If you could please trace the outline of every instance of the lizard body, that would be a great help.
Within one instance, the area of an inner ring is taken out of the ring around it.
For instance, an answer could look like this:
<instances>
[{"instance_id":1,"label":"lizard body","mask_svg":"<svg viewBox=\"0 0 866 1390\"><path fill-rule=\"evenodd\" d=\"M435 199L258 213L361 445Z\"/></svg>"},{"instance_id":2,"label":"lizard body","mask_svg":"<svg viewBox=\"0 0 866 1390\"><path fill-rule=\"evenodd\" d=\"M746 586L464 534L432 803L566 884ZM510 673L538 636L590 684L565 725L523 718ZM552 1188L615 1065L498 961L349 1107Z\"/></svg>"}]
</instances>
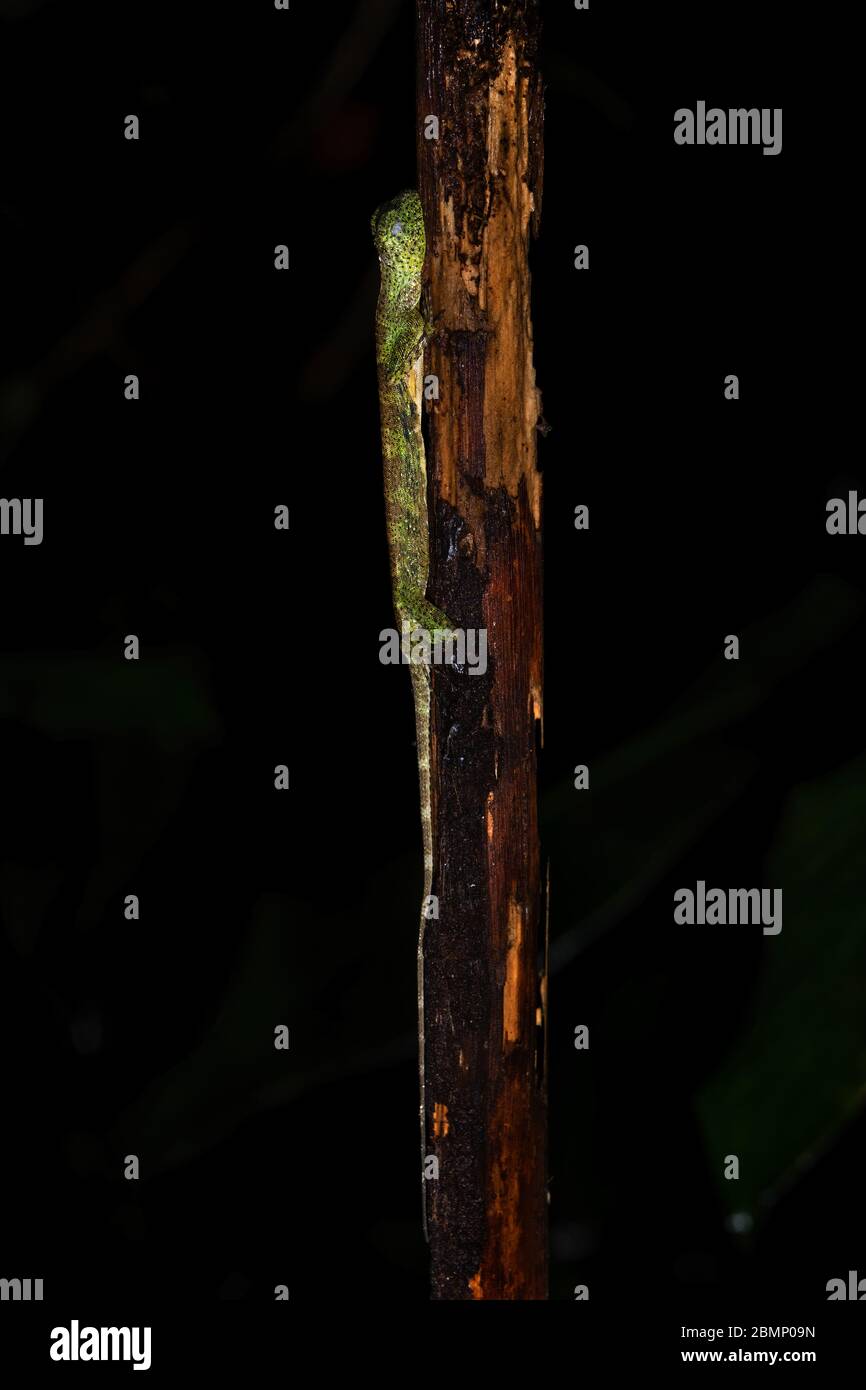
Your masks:
<instances>
[{"instance_id":1,"label":"lizard body","mask_svg":"<svg viewBox=\"0 0 866 1390\"><path fill-rule=\"evenodd\" d=\"M420 311L422 275L426 244L421 200L416 190L407 190L378 207L370 222L380 264L380 289L377 303L375 335L387 530L395 614L401 627L408 620L410 631L421 626L432 640L448 638L453 628L446 615L425 598L429 572L429 530L426 464L421 421L424 346L432 330ZM415 716L424 858L424 902L431 894L433 869L431 777L430 671L424 662L410 664ZM426 1115L424 1061L424 911L422 907L418 941L418 987L420 1122L424 1232L427 1238L426 1184L423 1172L426 1155Z\"/></svg>"}]
</instances>

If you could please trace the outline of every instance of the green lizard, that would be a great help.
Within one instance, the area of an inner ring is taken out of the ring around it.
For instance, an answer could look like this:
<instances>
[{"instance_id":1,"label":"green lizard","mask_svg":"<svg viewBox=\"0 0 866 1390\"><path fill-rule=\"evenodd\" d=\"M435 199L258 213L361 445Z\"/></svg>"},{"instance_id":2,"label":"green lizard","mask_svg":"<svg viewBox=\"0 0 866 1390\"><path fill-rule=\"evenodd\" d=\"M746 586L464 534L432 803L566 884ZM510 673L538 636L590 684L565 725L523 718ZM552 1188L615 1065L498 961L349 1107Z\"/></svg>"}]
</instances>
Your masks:
<instances>
[{"instance_id":1,"label":"green lizard","mask_svg":"<svg viewBox=\"0 0 866 1390\"><path fill-rule=\"evenodd\" d=\"M424 345L434 330L420 312L421 280L426 244L421 200L416 190L406 190L378 208L370 221L380 264L380 287L376 315L376 348L387 529L394 604L399 624L424 629L430 642L448 639L454 629L445 614L425 599L429 572L429 532L426 464L421 425ZM430 671L426 664L414 661L410 667L414 700L424 856L424 904L432 890L433 858L431 783ZM422 906L418 945L418 997L420 1108L423 1222L427 1239L426 1184L423 1173L426 1156L426 1115L424 1062L424 910Z\"/></svg>"}]
</instances>

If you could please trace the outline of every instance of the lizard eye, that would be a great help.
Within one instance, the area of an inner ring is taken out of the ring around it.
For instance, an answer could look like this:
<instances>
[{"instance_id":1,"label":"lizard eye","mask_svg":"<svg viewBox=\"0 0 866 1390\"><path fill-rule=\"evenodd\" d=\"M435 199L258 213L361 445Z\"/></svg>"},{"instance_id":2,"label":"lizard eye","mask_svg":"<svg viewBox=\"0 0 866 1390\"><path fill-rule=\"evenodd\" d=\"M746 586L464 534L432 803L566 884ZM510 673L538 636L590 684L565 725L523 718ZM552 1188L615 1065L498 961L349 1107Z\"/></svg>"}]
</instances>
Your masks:
<instances>
[{"instance_id":1,"label":"lizard eye","mask_svg":"<svg viewBox=\"0 0 866 1390\"><path fill-rule=\"evenodd\" d=\"M392 236L396 236L402 233L402 225L399 221L392 225L391 232Z\"/></svg>"}]
</instances>

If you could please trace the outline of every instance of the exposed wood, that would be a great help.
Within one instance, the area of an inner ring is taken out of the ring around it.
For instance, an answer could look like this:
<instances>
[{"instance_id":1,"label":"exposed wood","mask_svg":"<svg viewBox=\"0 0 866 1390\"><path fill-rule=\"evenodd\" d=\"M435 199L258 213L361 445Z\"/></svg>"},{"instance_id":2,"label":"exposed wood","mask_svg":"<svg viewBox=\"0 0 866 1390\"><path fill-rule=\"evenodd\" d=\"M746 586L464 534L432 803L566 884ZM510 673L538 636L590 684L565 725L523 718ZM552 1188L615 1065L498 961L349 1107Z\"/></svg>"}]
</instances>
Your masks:
<instances>
[{"instance_id":1,"label":"exposed wood","mask_svg":"<svg viewBox=\"0 0 866 1390\"><path fill-rule=\"evenodd\" d=\"M541 487L535 459L541 406L533 369L528 248L540 214L542 162L542 88L537 66L538 10L534 0L504 5L481 0L418 0L418 110L420 187L428 235L429 305L438 327L424 370L439 377L439 393L427 416L433 538L430 597L464 628L487 629L488 665L485 675L434 667L434 827L440 919L428 923L425 940L427 1151L440 1160L429 1197L433 1297L439 1299L545 1299L547 1293L546 1111L543 893L537 828L536 751L542 715ZM439 119L439 139L424 138L431 114Z\"/></svg>"}]
</instances>

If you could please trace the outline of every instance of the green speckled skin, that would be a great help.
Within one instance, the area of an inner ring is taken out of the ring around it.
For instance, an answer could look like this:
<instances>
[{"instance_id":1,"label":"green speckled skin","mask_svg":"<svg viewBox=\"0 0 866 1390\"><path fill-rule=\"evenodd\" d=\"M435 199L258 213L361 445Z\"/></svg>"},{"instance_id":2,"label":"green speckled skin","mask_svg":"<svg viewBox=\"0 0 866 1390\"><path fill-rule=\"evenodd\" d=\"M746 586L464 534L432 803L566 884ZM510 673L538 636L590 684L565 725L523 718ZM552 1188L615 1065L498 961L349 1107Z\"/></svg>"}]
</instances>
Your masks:
<instances>
[{"instance_id":1,"label":"green speckled skin","mask_svg":"<svg viewBox=\"0 0 866 1390\"><path fill-rule=\"evenodd\" d=\"M376 317L376 346L388 535L395 605L399 617L434 633L448 630L447 618L425 598L429 569L429 549L425 455L421 427L421 365L428 328L420 311L421 279L425 253L425 234L420 198L415 190L407 190L376 210L372 219L373 235L379 258L381 278Z\"/></svg>"},{"instance_id":2,"label":"green speckled skin","mask_svg":"<svg viewBox=\"0 0 866 1390\"><path fill-rule=\"evenodd\" d=\"M372 216L371 225L380 265L380 287L376 316L376 346L387 528L395 611L400 626L405 621L428 630L433 640L451 630L447 616L425 599L429 572L429 535L426 464L421 426L423 351L430 330L420 311L421 281L426 245L421 201L416 190L406 190L378 208ZM411 665L415 714L424 854L424 899L431 893L433 864L430 768L430 697L429 670L424 664ZM418 947L418 992L421 1151L422 1173L426 1155L426 1117L424 1071L423 953L425 918L422 910ZM426 1183L422 1175L424 1230L427 1237Z\"/></svg>"}]
</instances>

